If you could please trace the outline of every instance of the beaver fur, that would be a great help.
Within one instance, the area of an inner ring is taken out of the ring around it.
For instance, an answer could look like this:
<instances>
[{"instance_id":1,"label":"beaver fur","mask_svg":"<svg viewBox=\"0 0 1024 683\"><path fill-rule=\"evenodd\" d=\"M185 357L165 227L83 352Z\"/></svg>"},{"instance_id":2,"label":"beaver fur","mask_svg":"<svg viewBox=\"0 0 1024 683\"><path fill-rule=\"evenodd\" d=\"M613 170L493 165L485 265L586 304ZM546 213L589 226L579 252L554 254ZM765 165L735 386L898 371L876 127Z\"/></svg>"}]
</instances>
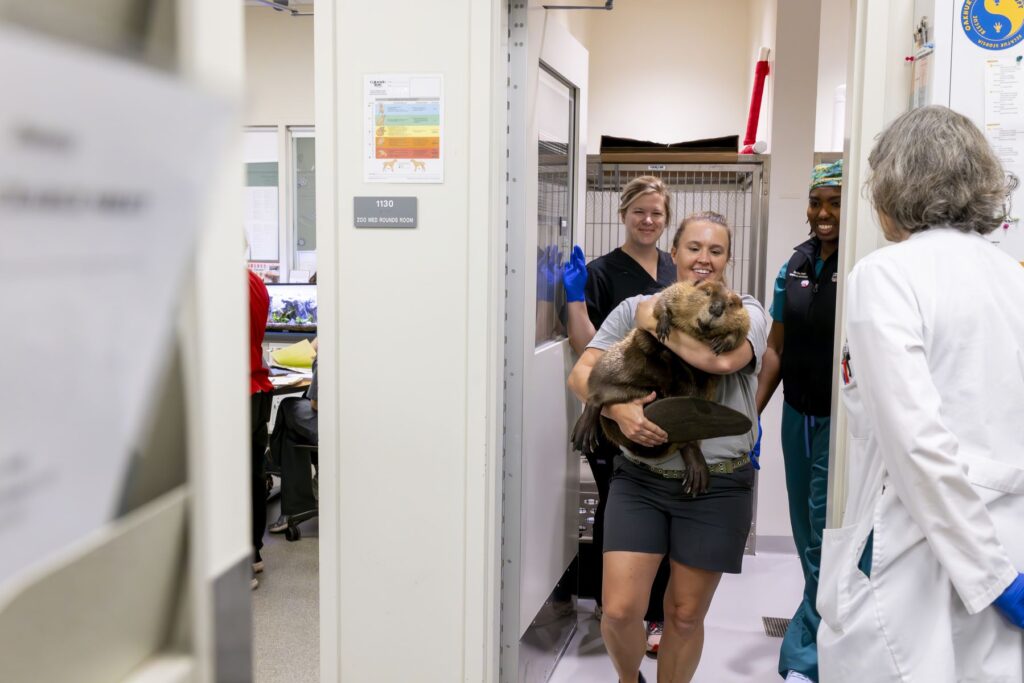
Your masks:
<instances>
[{"instance_id":1,"label":"beaver fur","mask_svg":"<svg viewBox=\"0 0 1024 683\"><path fill-rule=\"evenodd\" d=\"M655 392L658 399L681 396L714 400L719 377L690 365L662 343L675 328L705 343L717 354L733 350L743 344L749 330L750 320L739 296L718 282L706 281L699 284L680 282L664 289L655 306L654 313L657 320L656 336L644 330L635 329L605 352L594 366L588 380L588 398L585 409L575 425L571 438L575 447L585 453L592 453L597 444L599 426L608 439L641 458L658 459L677 449L681 452L686 468L686 489L695 495L705 491L709 482L709 473L699 442L668 443L653 447L642 446L626 438L615 421L600 414L605 405L632 401Z\"/></svg>"}]
</instances>

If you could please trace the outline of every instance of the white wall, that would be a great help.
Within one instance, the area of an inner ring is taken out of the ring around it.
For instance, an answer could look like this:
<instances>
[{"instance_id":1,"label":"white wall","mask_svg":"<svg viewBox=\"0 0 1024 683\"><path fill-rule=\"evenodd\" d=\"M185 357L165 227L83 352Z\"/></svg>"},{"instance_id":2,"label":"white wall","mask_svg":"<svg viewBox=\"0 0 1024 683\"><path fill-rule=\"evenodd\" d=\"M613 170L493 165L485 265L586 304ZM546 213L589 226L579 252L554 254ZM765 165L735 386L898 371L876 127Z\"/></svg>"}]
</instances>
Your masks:
<instances>
[{"instance_id":1,"label":"white wall","mask_svg":"<svg viewBox=\"0 0 1024 683\"><path fill-rule=\"evenodd\" d=\"M813 163L819 17L817 0L786 0L778 3L771 75L772 87L770 140L771 172L769 187L769 220L767 252L766 292L772 292L776 274L781 265L791 256L793 247L807 239L806 209L809 178ZM762 415L763 437L757 513L758 536L791 536L780 437L782 391L781 386ZM770 293L766 305L771 303Z\"/></svg>"},{"instance_id":2,"label":"white wall","mask_svg":"<svg viewBox=\"0 0 1024 683\"><path fill-rule=\"evenodd\" d=\"M497 635L498 547L501 412L504 224L505 63L498 3L452 0L443 7L417 0L340 0L316 5L317 187L336 189L317 193L320 304L321 676L324 681L415 681L419 683L494 680ZM366 73L438 73L444 75L444 184L382 185L363 183L363 78ZM352 210L354 195L417 196L419 223L416 229L354 229Z\"/></svg>"},{"instance_id":3,"label":"white wall","mask_svg":"<svg viewBox=\"0 0 1024 683\"><path fill-rule=\"evenodd\" d=\"M750 0L717 0L713 2L682 2L678 0L618 0L612 12L590 11L584 44L590 52L590 91L588 147L592 153L598 153L601 134L669 142L729 135L742 135L746 124L753 64L746 49L733 49L732 44L748 45L750 33Z\"/></svg>"},{"instance_id":4,"label":"white wall","mask_svg":"<svg viewBox=\"0 0 1024 683\"><path fill-rule=\"evenodd\" d=\"M847 59L851 23L850 0L821 0L821 11L818 62L818 84L815 131L815 151L842 151L843 130L834 135L833 118L835 88L846 83ZM838 138L838 145L832 143L834 138Z\"/></svg>"},{"instance_id":5,"label":"white wall","mask_svg":"<svg viewBox=\"0 0 1024 683\"><path fill-rule=\"evenodd\" d=\"M841 143L837 146L833 145L833 104L836 87L846 83L847 57L851 27L851 0L822 0L820 21L814 146L815 151L842 151L842 131L837 135ZM771 152L771 125L774 84L779 75L775 73L775 56L777 21L777 0L750 0L750 50L748 56L751 71L747 88L748 94L753 84L753 66L761 46L771 48L769 59L771 72L766 82L757 139L767 141Z\"/></svg>"},{"instance_id":6,"label":"white wall","mask_svg":"<svg viewBox=\"0 0 1024 683\"><path fill-rule=\"evenodd\" d=\"M589 49L591 18L596 14L603 13L603 10L548 10L545 15L547 20L556 22L566 27L570 34L585 47Z\"/></svg>"},{"instance_id":7,"label":"white wall","mask_svg":"<svg viewBox=\"0 0 1024 683\"><path fill-rule=\"evenodd\" d=\"M287 281L292 268L316 271L316 252L305 252L301 263L293 261L294 248L293 241L294 189L288 179L293 177L290 127L308 127L314 124L313 16L295 16L266 7L245 6L245 94L243 118L245 126L263 126L277 128L276 148L281 191L278 206L279 242L278 250L281 281Z\"/></svg>"},{"instance_id":8,"label":"white wall","mask_svg":"<svg viewBox=\"0 0 1024 683\"><path fill-rule=\"evenodd\" d=\"M244 120L247 126L268 126L313 125L314 119L313 16L295 16L266 7L246 6L245 11L245 54L246 86Z\"/></svg>"}]
</instances>

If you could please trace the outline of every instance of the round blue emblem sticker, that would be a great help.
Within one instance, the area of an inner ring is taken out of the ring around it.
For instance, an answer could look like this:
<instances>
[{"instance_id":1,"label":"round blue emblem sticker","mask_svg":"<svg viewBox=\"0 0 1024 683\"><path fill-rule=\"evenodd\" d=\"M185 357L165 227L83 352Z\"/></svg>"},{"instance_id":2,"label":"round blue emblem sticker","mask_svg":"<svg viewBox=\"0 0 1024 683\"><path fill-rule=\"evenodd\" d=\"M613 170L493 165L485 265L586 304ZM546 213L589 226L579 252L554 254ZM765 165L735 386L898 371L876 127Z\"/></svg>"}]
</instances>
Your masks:
<instances>
[{"instance_id":1,"label":"round blue emblem sticker","mask_svg":"<svg viewBox=\"0 0 1024 683\"><path fill-rule=\"evenodd\" d=\"M1024 0L965 0L960 15L960 24L969 40L982 48L990 50L1003 50L1015 46L1024 40Z\"/></svg>"}]
</instances>

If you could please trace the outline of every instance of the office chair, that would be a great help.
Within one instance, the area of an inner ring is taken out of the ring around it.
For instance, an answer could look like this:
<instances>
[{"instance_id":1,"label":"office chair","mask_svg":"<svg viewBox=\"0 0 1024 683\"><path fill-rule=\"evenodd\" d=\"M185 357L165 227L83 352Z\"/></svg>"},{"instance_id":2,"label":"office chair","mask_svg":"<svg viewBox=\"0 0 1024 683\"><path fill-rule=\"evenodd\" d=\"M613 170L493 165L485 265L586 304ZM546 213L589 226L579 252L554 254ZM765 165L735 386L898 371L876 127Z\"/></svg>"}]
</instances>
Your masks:
<instances>
[{"instance_id":1,"label":"office chair","mask_svg":"<svg viewBox=\"0 0 1024 683\"><path fill-rule=\"evenodd\" d=\"M301 532L298 525L310 519L318 517L318 508L288 517L288 525L284 533L286 540L290 542L298 541L301 537ZM314 493L317 493L318 465L318 446L306 445L296 445L295 448L310 451L310 459L316 471L313 481L314 485Z\"/></svg>"}]
</instances>

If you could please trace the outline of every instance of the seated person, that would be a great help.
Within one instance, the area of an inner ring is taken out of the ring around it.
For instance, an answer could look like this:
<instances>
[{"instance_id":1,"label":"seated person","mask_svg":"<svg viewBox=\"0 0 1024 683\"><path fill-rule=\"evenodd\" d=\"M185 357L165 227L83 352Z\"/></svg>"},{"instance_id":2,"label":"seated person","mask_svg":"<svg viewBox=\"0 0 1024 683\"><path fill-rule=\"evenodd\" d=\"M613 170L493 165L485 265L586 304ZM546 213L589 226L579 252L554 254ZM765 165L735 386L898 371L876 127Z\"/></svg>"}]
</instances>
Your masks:
<instances>
[{"instance_id":1,"label":"seated person","mask_svg":"<svg viewBox=\"0 0 1024 683\"><path fill-rule=\"evenodd\" d=\"M312 381L304 397L291 397L283 399L278 409L274 426L270 439L270 454L272 462L280 463L281 481L281 517L268 528L271 533L281 533L288 527L288 518L296 516L308 517L305 513L314 512L318 506L313 487L313 479L311 469L311 450L296 446L316 446L318 442L317 399L318 376L317 363L314 359Z\"/></svg>"}]
</instances>

